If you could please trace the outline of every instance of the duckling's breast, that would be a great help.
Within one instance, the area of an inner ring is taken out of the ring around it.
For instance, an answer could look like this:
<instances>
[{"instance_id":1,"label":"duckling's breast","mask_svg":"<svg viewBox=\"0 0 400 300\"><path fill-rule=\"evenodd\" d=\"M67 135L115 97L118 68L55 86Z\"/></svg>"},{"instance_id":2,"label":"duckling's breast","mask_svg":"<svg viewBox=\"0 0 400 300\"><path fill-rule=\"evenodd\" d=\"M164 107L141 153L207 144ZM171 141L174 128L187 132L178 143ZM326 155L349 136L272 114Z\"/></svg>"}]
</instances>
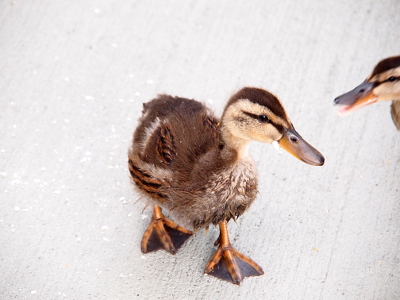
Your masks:
<instances>
[{"instance_id":1,"label":"duckling's breast","mask_svg":"<svg viewBox=\"0 0 400 300\"><path fill-rule=\"evenodd\" d=\"M255 199L258 192L257 187L258 183L257 178L257 172L253 162L249 157L249 160L241 161L227 167L218 172L211 174L208 178L207 182L203 182L196 187L191 186L187 193L187 197L181 197L186 194L182 192L182 187L169 189L170 192L175 191L169 196L174 199L174 208L171 208L171 215L182 225L192 230L198 230L207 227L211 224L217 224L224 220L235 219L245 212Z\"/></svg>"}]
</instances>

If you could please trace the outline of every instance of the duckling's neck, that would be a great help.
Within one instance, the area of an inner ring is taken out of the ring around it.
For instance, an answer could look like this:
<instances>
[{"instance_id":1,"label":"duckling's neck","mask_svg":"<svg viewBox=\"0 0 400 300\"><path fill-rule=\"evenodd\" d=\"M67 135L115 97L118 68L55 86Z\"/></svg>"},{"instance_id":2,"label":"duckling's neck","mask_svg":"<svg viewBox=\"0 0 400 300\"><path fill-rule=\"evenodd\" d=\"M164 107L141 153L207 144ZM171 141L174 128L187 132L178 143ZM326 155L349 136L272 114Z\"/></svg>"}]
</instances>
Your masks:
<instances>
[{"instance_id":1,"label":"duckling's neck","mask_svg":"<svg viewBox=\"0 0 400 300\"><path fill-rule=\"evenodd\" d=\"M247 160L251 159L249 152L249 148L250 140L241 138L233 135L226 127L222 126L221 131L221 135L223 143L223 147L221 151L221 155L222 159L227 160Z\"/></svg>"}]
</instances>

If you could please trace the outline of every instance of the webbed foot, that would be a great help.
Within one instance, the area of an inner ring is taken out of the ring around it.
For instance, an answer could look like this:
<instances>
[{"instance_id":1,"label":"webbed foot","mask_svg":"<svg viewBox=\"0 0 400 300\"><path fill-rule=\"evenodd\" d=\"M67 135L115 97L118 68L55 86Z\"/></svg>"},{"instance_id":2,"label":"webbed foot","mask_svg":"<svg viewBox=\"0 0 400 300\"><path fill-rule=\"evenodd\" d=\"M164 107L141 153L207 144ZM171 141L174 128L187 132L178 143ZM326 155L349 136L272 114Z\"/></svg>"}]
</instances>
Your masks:
<instances>
[{"instance_id":1,"label":"webbed foot","mask_svg":"<svg viewBox=\"0 0 400 300\"><path fill-rule=\"evenodd\" d=\"M184 243L193 233L189 231L178 225L163 215L160 207L157 204L154 208L152 218L150 223L143 235L141 243L141 252L146 253L163 249L171 253L171 254L175 254L177 251Z\"/></svg>"},{"instance_id":2,"label":"webbed foot","mask_svg":"<svg viewBox=\"0 0 400 300\"><path fill-rule=\"evenodd\" d=\"M259 276L264 274L262 268L255 262L232 247L229 238L227 228L227 222L225 221L219 223L220 229L220 235L214 245L219 247L205 267L205 273L226 281L239 285L243 278L253 276Z\"/></svg>"}]
</instances>

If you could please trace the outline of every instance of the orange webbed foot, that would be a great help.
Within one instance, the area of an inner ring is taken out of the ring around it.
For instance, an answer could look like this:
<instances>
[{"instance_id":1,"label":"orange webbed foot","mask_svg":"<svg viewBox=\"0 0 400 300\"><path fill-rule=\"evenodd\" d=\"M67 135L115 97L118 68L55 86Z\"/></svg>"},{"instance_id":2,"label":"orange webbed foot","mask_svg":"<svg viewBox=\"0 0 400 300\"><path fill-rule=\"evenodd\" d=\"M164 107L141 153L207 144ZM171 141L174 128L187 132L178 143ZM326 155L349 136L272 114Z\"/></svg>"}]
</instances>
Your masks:
<instances>
[{"instance_id":1,"label":"orange webbed foot","mask_svg":"<svg viewBox=\"0 0 400 300\"><path fill-rule=\"evenodd\" d=\"M177 251L184 243L193 233L178 225L163 215L160 207L157 204L154 209L151 221L149 225L143 235L141 243L141 252L146 253L163 249L171 253L171 254L175 254Z\"/></svg>"},{"instance_id":2,"label":"orange webbed foot","mask_svg":"<svg viewBox=\"0 0 400 300\"><path fill-rule=\"evenodd\" d=\"M264 274L262 268L256 263L248 257L239 252L231 246L227 230L227 224L226 221L219 223L220 229L220 235L215 244L215 246L220 245L205 267L205 273L226 281L239 285L243 278L253 276L259 276Z\"/></svg>"}]
</instances>

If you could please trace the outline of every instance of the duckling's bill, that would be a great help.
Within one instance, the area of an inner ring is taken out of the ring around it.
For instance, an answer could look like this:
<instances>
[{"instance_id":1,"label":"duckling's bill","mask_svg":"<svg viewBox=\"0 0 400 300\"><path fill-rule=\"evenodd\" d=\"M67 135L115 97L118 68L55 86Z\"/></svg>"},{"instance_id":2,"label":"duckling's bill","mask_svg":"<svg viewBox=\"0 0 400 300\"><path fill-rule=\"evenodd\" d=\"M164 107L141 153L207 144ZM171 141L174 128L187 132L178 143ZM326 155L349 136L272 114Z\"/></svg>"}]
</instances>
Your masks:
<instances>
[{"instance_id":1,"label":"duckling's bill","mask_svg":"<svg viewBox=\"0 0 400 300\"><path fill-rule=\"evenodd\" d=\"M334 104L339 106L337 112L340 115L344 115L348 113L352 112L360 108L376 102L377 102L377 98L373 92L374 86L376 85L372 82L365 81L352 90L338 97L334 100Z\"/></svg>"},{"instance_id":2,"label":"duckling's bill","mask_svg":"<svg viewBox=\"0 0 400 300\"><path fill-rule=\"evenodd\" d=\"M322 166L325 160L323 155L316 149L303 139L296 130L292 129L285 129L282 138L278 140L279 146L300 160L308 164L316 166Z\"/></svg>"}]
</instances>

